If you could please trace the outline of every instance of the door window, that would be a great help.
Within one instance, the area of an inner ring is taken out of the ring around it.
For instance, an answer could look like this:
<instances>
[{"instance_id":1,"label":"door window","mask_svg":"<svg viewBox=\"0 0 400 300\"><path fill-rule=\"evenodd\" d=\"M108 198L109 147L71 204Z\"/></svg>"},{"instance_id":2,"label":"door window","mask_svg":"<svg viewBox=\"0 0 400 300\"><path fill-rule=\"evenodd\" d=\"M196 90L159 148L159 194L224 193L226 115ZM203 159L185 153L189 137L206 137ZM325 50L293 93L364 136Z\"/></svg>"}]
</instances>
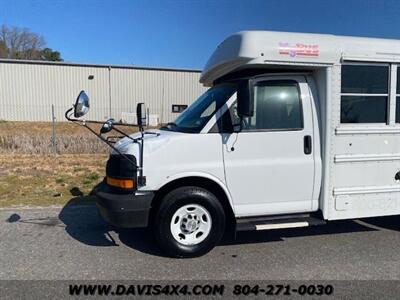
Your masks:
<instances>
[{"instance_id":1,"label":"door window","mask_svg":"<svg viewBox=\"0 0 400 300\"><path fill-rule=\"evenodd\" d=\"M301 129L303 126L302 122L299 87L295 81L264 81L256 84L254 88L254 98L255 112L253 117L246 118L243 126L243 130L281 130Z\"/></svg>"},{"instance_id":2,"label":"door window","mask_svg":"<svg viewBox=\"0 0 400 300\"><path fill-rule=\"evenodd\" d=\"M244 117L242 123L242 131L257 131L280 130L299 130L303 128L303 120L300 93L298 83L292 80L273 80L258 82L254 88L254 102L255 109L253 117ZM237 113L237 105L236 101L224 115L220 124L223 132L233 132L232 124L239 124L240 119Z\"/></svg>"}]
</instances>

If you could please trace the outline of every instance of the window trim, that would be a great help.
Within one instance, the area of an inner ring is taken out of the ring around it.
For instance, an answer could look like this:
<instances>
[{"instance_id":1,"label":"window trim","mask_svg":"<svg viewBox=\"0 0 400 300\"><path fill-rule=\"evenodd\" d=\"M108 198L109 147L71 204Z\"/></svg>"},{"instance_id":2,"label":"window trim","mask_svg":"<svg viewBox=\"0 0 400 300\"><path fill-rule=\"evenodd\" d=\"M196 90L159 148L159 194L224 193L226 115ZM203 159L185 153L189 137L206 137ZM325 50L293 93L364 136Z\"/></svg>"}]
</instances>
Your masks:
<instances>
[{"instance_id":1,"label":"window trim","mask_svg":"<svg viewBox=\"0 0 400 300\"><path fill-rule=\"evenodd\" d=\"M392 85L392 64L388 63L378 63L360 62L356 62L343 62L340 67L340 100L339 123L340 126L370 126L377 125L381 126L381 125L385 126L390 125L392 118L390 108L391 110L391 94L393 86ZM387 93L376 93L372 94L362 93L342 93L342 70L343 66L348 66L346 65L357 66L384 66L388 68L388 72L387 85L388 88ZM342 123L342 96L365 97L386 97L386 122L373 122L351 123L353 122L346 123ZM393 87L396 88L396 86Z\"/></svg>"},{"instance_id":2,"label":"window trim","mask_svg":"<svg viewBox=\"0 0 400 300\"><path fill-rule=\"evenodd\" d=\"M390 95L388 94L372 94L358 93L360 94L356 93L341 93L341 96L353 96L358 97L356 96L365 97L387 97Z\"/></svg>"},{"instance_id":3,"label":"window trim","mask_svg":"<svg viewBox=\"0 0 400 300\"><path fill-rule=\"evenodd\" d=\"M171 109L171 113L178 114L182 113L184 110L188 108L188 105L186 104L172 104ZM174 111L174 107L178 107L179 109L179 111ZM181 109L183 110L180 110Z\"/></svg>"},{"instance_id":4,"label":"window trim","mask_svg":"<svg viewBox=\"0 0 400 300\"><path fill-rule=\"evenodd\" d=\"M357 61L352 60L354 61L346 60L348 61L344 61L341 65L350 65L361 66L359 65L368 66L390 66L390 63L388 62L375 62Z\"/></svg>"},{"instance_id":5,"label":"window trim","mask_svg":"<svg viewBox=\"0 0 400 300\"><path fill-rule=\"evenodd\" d=\"M393 77L392 81L394 86L393 85L393 90L390 105L390 112L392 113L391 120L391 125L395 125L396 126L400 125L400 115L398 117L397 115L397 105L400 104L400 100L398 103L397 98L400 98L400 89L397 85L398 82L400 85L399 75L400 77L400 64L392 64L392 77ZM397 123L396 118L399 117L399 121ZM400 109L399 108L399 112L400 114ZM398 92L399 89L399 94Z\"/></svg>"},{"instance_id":6,"label":"window trim","mask_svg":"<svg viewBox=\"0 0 400 300\"><path fill-rule=\"evenodd\" d=\"M305 129L303 128L278 128L274 129L254 129L244 130L244 129L239 133L244 133L261 132L287 132L298 131L302 131Z\"/></svg>"}]
</instances>

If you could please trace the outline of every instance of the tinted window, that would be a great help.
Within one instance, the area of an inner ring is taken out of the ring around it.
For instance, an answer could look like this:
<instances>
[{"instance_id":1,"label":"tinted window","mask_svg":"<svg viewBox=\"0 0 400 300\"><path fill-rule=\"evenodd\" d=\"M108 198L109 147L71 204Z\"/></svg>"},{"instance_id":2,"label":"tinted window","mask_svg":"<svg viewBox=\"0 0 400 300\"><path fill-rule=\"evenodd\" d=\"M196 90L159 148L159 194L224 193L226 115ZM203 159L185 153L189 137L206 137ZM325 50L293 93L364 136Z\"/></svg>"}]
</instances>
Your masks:
<instances>
[{"instance_id":1,"label":"tinted window","mask_svg":"<svg viewBox=\"0 0 400 300\"><path fill-rule=\"evenodd\" d=\"M387 97L375 96L341 96L341 123L385 123L387 118Z\"/></svg>"},{"instance_id":2,"label":"tinted window","mask_svg":"<svg viewBox=\"0 0 400 300\"><path fill-rule=\"evenodd\" d=\"M396 123L400 123L400 97L397 97L396 100ZM400 66L398 66L397 71L397 94L400 95Z\"/></svg>"},{"instance_id":3,"label":"tinted window","mask_svg":"<svg viewBox=\"0 0 400 300\"><path fill-rule=\"evenodd\" d=\"M397 71L397 94L400 94L400 66L398 66Z\"/></svg>"},{"instance_id":4,"label":"tinted window","mask_svg":"<svg viewBox=\"0 0 400 300\"><path fill-rule=\"evenodd\" d=\"M388 72L389 68L386 66L348 65L343 65L341 73L342 73L341 82L342 80L341 93L375 94L388 94Z\"/></svg>"},{"instance_id":5,"label":"tinted window","mask_svg":"<svg viewBox=\"0 0 400 300\"><path fill-rule=\"evenodd\" d=\"M342 94L341 101L341 123L387 123L388 92L389 80L389 67L384 65L381 66L377 65L342 65L341 90ZM387 96L376 96L373 94L381 94Z\"/></svg>"}]
</instances>

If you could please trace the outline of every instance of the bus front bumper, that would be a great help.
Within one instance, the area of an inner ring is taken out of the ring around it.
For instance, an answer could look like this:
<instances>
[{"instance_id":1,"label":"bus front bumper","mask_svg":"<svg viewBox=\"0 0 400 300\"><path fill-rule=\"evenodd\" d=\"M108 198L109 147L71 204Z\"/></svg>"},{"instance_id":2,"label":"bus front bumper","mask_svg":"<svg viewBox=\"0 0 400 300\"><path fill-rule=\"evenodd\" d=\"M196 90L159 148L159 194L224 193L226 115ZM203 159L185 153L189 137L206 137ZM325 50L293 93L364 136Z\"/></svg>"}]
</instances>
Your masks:
<instances>
[{"instance_id":1,"label":"bus front bumper","mask_svg":"<svg viewBox=\"0 0 400 300\"><path fill-rule=\"evenodd\" d=\"M97 204L100 213L104 220L117 227L124 228L136 228L147 227L152 200L154 196L154 192L141 192L137 191L133 194L120 194L112 193L112 190L105 184L96 192Z\"/></svg>"}]
</instances>

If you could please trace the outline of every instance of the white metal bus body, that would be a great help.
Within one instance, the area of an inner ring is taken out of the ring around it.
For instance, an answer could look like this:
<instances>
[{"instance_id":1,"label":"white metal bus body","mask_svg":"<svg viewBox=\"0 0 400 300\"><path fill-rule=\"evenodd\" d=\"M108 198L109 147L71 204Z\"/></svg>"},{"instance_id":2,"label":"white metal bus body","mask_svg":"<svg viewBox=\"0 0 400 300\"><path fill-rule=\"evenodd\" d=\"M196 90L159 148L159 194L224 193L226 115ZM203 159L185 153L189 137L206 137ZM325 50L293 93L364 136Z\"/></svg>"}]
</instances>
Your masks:
<instances>
[{"instance_id":1,"label":"white metal bus body","mask_svg":"<svg viewBox=\"0 0 400 300\"><path fill-rule=\"evenodd\" d=\"M123 199L112 191L112 183L98 194L100 211L106 220L118 226L129 227L153 226L157 240L168 253L177 256L197 256L209 251L220 239L227 224L239 230L285 228L320 224L332 220L400 214L400 66L400 41L392 40L325 35L258 31L248 31L232 35L219 45L209 60L200 79L203 84L212 87L172 123L152 134L145 135L143 174L146 184L138 184L135 193ZM116 147L120 152L136 158L140 157L139 146L126 138L116 143ZM118 156L115 150L112 157Z\"/></svg>"}]
</instances>

